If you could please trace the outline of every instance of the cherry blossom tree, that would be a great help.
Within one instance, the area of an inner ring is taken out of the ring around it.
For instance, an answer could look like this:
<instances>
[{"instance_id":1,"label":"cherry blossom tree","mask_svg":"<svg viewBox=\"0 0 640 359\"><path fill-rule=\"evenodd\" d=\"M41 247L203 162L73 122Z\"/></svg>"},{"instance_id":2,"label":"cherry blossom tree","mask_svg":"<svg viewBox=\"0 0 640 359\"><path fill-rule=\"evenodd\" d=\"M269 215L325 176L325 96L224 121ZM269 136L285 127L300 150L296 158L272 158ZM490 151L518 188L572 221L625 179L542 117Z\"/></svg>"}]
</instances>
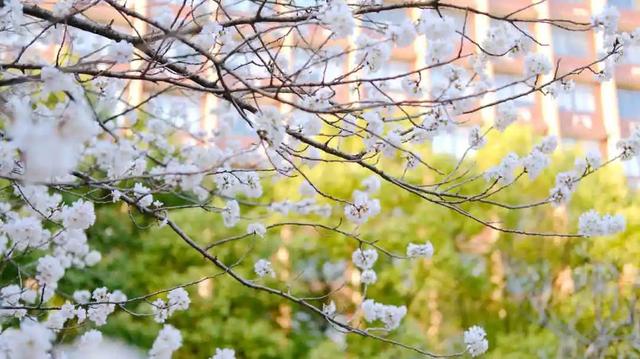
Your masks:
<instances>
[{"instance_id":1,"label":"cherry blossom tree","mask_svg":"<svg viewBox=\"0 0 640 359\"><path fill-rule=\"evenodd\" d=\"M378 281L375 266L383 257L409 261L439 255L432 243L409 243L402 254L386 249L384 239L364 240L369 219L389 212L376 197L382 189L406 193L426 207L436 206L495 231L533 237L574 238L611 235L626 228L622 215L589 211L580 216L577 233L542 232L537 228L508 227L483 216L482 205L514 211L567 204L581 180L615 162L628 160L640 154L640 130L619 143L616 151L603 160L598 152L590 152L569 171L551 174L544 172L559 141L551 135L543 139L523 158L512 152L488 169L466 160L488 142L491 133L502 132L518 119L514 100L532 94L554 97L574 90L573 77L590 73L600 81L608 81L625 47L640 43L640 29L630 33L618 32L616 10L607 7L590 22L522 16L532 5L509 14L497 14L466 6L434 0L402 1L390 4L374 1L348 2L337 0L308 4L295 1L253 1L239 11L234 1L182 0L158 6L153 14L129 0L0 1L0 98L1 140L0 175L3 180L0 231L3 272L15 274L0 289L0 314L5 322L0 339L0 358L48 358L57 340L55 335L70 325L85 328L78 345L94 345L103 338L99 330L115 310L128 312L130 303L147 303L149 319L161 323L190 308L189 290L198 280L133 298L115 288L79 288L71 294L57 290L67 272L80 271L102 260L84 231L100 220L94 206L114 202L173 231L186 250L195 251L217 271L246 287L272 295L319 316L339 332L379 341L428 357L480 355L490 348L482 323L461 333L461 352L439 353L392 339L407 311L406 303L380 303L366 293ZM339 235L358 244L350 259L361 275L362 302L355 312L340 312L328 293L318 298L290 290L267 258L228 262L216 256L219 248L239 242L257 238L282 225L311 227ZM574 32L599 32L602 48L590 62L564 71L543 53L544 45L527 28L533 23ZM189 233L171 216L186 208L199 209L207 216L218 216L238 234L207 243ZM465 153L445 168L434 167L426 149L435 136L457 128L470 129ZM365 177L360 188L347 197L325 190L308 173L316 166L328 177L336 166L353 169ZM508 203L495 198L500 191L540 176L555 176L555 186L532 203ZM416 41L427 43L421 67L391 75L385 69L394 48L405 48ZM148 352L151 358L169 358L182 344L181 330L166 323ZM522 59L523 71L517 81L496 87L486 68L504 58ZM471 14L493 22L488 33L473 36L467 19ZM399 8L413 13L398 24L374 20ZM292 201L280 193L301 183L302 200ZM235 358L234 349L211 347L212 358ZM511 87L525 90L499 101L495 92ZM204 104L209 112L192 121L185 113ZM494 110L493 123L479 123L475 118L484 110ZM242 214L253 208L263 214L253 219ZM326 222L331 214L341 214L340 224ZM273 220L296 215L307 221ZM174 198L180 205L164 205L163 198ZM238 126L245 129L240 137L231 129ZM457 27L452 12L464 20ZM333 64L342 64L340 72L331 71ZM429 176L410 176L421 170ZM206 118L216 118L215 127Z\"/></svg>"}]
</instances>

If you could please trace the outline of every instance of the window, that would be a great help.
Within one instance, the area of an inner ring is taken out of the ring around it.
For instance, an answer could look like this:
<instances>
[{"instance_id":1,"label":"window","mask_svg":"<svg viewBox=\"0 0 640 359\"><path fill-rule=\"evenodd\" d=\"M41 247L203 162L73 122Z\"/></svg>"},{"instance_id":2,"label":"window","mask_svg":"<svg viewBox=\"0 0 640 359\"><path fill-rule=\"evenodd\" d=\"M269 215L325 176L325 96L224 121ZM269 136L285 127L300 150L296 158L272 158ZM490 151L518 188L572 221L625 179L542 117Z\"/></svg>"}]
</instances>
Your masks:
<instances>
[{"instance_id":1,"label":"window","mask_svg":"<svg viewBox=\"0 0 640 359\"><path fill-rule=\"evenodd\" d=\"M200 62L198 53L190 47L184 43L178 40L172 40L167 43L162 49L162 51L165 51L164 56L174 62L185 64L197 64Z\"/></svg>"},{"instance_id":2,"label":"window","mask_svg":"<svg viewBox=\"0 0 640 359\"><path fill-rule=\"evenodd\" d=\"M636 157L630 160L620 162L622 163L624 172L627 177L633 177L635 178L640 177L640 158Z\"/></svg>"},{"instance_id":3,"label":"window","mask_svg":"<svg viewBox=\"0 0 640 359\"><path fill-rule=\"evenodd\" d=\"M467 23L465 28L465 15L463 11L449 10L445 10L440 12L447 18L452 19L454 24L454 28L457 32L462 33L462 30L465 29L465 32L468 36L471 30L472 32L472 24L470 24L471 16L466 19Z\"/></svg>"},{"instance_id":4,"label":"window","mask_svg":"<svg viewBox=\"0 0 640 359\"><path fill-rule=\"evenodd\" d=\"M460 68L456 67L451 68L443 67L438 67L429 72L429 83L430 93L432 97L442 99L451 98L446 90L452 87L451 73L450 69L454 69L456 76L457 74L458 79L456 83L466 84L470 81L470 77L468 71L460 71Z\"/></svg>"},{"instance_id":5,"label":"window","mask_svg":"<svg viewBox=\"0 0 640 359\"><path fill-rule=\"evenodd\" d=\"M592 86L582 85L576 85L574 91L560 95L558 98L558 104L560 111L566 112L589 113L593 113L595 110L595 98Z\"/></svg>"},{"instance_id":6,"label":"window","mask_svg":"<svg viewBox=\"0 0 640 359\"><path fill-rule=\"evenodd\" d=\"M634 90L618 89L617 94L618 99L618 103L619 115L621 119L629 120L640 121L640 91Z\"/></svg>"},{"instance_id":7,"label":"window","mask_svg":"<svg viewBox=\"0 0 640 359\"><path fill-rule=\"evenodd\" d=\"M622 58L622 63L627 64L633 64L640 65L640 45L634 45L636 46L631 45L633 46L625 46L624 49L624 54Z\"/></svg>"},{"instance_id":8,"label":"window","mask_svg":"<svg viewBox=\"0 0 640 359\"><path fill-rule=\"evenodd\" d=\"M561 139L563 145L569 147L575 147L579 149L579 150L583 152L596 151L600 151L600 146L599 142L591 140L587 140L579 139L569 137L565 137Z\"/></svg>"},{"instance_id":9,"label":"window","mask_svg":"<svg viewBox=\"0 0 640 359\"><path fill-rule=\"evenodd\" d=\"M466 128L458 128L453 131L441 134L434 137L432 141L432 149L434 153L455 155L454 156L460 159L469 146L468 137L468 132Z\"/></svg>"},{"instance_id":10,"label":"window","mask_svg":"<svg viewBox=\"0 0 640 359\"><path fill-rule=\"evenodd\" d=\"M401 24L406 20L411 20L411 19L407 12L403 9L394 9L392 10L383 11L379 12L369 13L363 16L363 21L378 24L393 24L397 25Z\"/></svg>"},{"instance_id":11,"label":"window","mask_svg":"<svg viewBox=\"0 0 640 359\"><path fill-rule=\"evenodd\" d=\"M296 6L308 8L306 7L312 7L321 5L321 3L317 0L294 0L293 2L295 5Z\"/></svg>"},{"instance_id":12,"label":"window","mask_svg":"<svg viewBox=\"0 0 640 359\"><path fill-rule=\"evenodd\" d=\"M114 42L106 38L92 33L79 30L75 31L71 31L72 45L73 53L83 57L94 52L100 56L105 54L108 52L107 47Z\"/></svg>"},{"instance_id":13,"label":"window","mask_svg":"<svg viewBox=\"0 0 640 359\"><path fill-rule=\"evenodd\" d=\"M635 0L608 0L607 3L608 5L616 7L620 9L631 9L635 8Z\"/></svg>"},{"instance_id":14,"label":"window","mask_svg":"<svg viewBox=\"0 0 640 359\"><path fill-rule=\"evenodd\" d=\"M226 132L233 136L244 137L248 137L255 136L255 132L243 118L238 113L234 106L229 102L222 99L218 99L216 106L211 112L216 115L218 129Z\"/></svg>"},{"instance_id":15,"label":"window","mask_svg":"<svg viewBox=\"0 0 640 359\"><path fill-rule=\"evenodd\" d=\"M588 39L588 32L573 31L569 31L554 27L552 31L553 41L553 48L556 56L585 57L588 55L589 42Z\"/></svg>"},{"instance_id":16,"label":"window","mask_svg":"<svg viewBox=\"0 0 640 359\"><path fill-rule=\"evenodd\" d=\"M319 65L321 69L324 76L324 81L332 81L344 75L345 73L344 67L346 63L345 57L341 56L342 57L336 57L330 60Z\"/></svg>"},{"instance_id":17,"label":"window","mask_svg":"<svg viewBox=\"0 0 640 359\"><path fill-rule=\"evenodd\" d=\"M514 85L511 85L519 80L517 77L509 75L496 75L494 78L494 88L500 88L504 86L510 85L505 88L495 92L496 101L498 101L520 95L531 91L530 87L521 82ZM535 102L535 97L533 93L531 93L525 96L519 96L517 99L510 101L519 107L527 107L532 106Z\"/></svg>"},{"instance_id":18,"label":"window","mask_svg":"<svg viewBox=\"0 0 640 359\"><path fill-rule=\"evenodd\" d=\"M151 102L149 110L154 116L168 123L172 123L174 126L182 128L186 130L194 130L198 128L201 116L200 112L201 106L200 102L201 98L193 94L185 93L184 94L168 95L161 95L153 99Z\"/></svg>"},{"instance_id":19,"label":"window","mask_svg":"<svg viewBox=\"0 0 640 359\"><path fill-rule=\"evenodd\" d=\"M251 1L245 0L222 0L220 3L221 7L222 5L226 11L233 13L243 13L252 12L257 10L257 5Z\"/></svg>"},{"instance_id":20,"label":"window","mask_svg":"<svg viewBox=\"0 0 640 359\"><path fill-rule=\"evenodd\" d=\"M411 67L410 63L402 61L391 61L386 65L376 74L375 78L383 78L396 76L406 74L411 71ZM402 91L402 80L407 76L394 79L388 80L389 87L388 88L393 91Z\"/></svg>"}]
</instances>

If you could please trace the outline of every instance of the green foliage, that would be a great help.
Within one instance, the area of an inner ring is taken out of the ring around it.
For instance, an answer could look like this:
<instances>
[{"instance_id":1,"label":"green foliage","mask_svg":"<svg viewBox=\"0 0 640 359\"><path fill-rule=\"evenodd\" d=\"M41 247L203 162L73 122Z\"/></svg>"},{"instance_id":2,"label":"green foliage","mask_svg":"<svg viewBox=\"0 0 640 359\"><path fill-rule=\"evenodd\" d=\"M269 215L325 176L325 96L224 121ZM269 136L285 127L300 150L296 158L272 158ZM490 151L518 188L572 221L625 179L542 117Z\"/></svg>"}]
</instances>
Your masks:
<instances>
[{"instance_id":1,"label":"green foliage","mask_svg":"<svg viewBox=\"0 0 640 359\"><path fill-rule=\"evenodd\" d=\"M384 212L357 230L362 240L371 241L392 252L403 254L408 243L433 242L436 252L432 260L398 261L382 255L375 266L379 280L366 294L382 303L408 306L408 314L400 328L389 334L390 338L440 353L462 351L462 330L476 324L483 326L489 335L491 358L522 358L555 357L561 344L557 336L540 322L536 312L529 303L506 289L506 277L498 268L508 262L524 263L531 270L550 272L553 279L562 269L609 262L619 269L626 263L636 263L640 252L640 242L631 240L630 234L640 230L638 202L634 201L616 164L603 173L597 173L584 180L567 208L550 207L510 210L477 203L462 206L474 215L510 227L546 232L575 232L578 215L588 209L625 214L628 221L626 233L610 238L574 239L523 236L489 231L478 223L407 192L394 189L392 184L384 182L378 196ZM184 344L174 358L208 357L219 347L233 347L240 358L416 358L414 353L354 335L347 336L345 348L326 337L327 324L318 317L272 295L249 290L223 274L204 284L188 287L192 301L190 311L177 313L168 321L182 331ZM218 270L190 248L168 228L160 228L120 205L103 205L98 212L98 222L90 231L91 242L103 252L103 262L83 273L70 272L60 288L93 288L105 285L134 297L217 274ZM229 264L242 260L236 271L249 278L254 278L253 263L260 258L271 258L281 281L269 281L270 285L303 296L321 296L336 287L322 280L321 271L323 263L343 260L350 264L351 252L359 245L356 240L319 228L288 226L272 228L264 238L249 237L228 245L214 248L211 253ZM195 209L173 212L172 216L197 243L205 245L219 239L243 233L248 220L231 229L224 228L219 214ZM531 203L544 199L553 185L555 173L571 168L579 151L572 151L573 155L555 156L553 165L534 181L523 178L521 184L500 192L495 199L507 203ZM339 198L348 199L367 174L365 170L339 164L328 164L309 170L307 174L320 189ZM537 141L526 128L510 128L506 133L490 135L498 138L462 166L474 164L483 169L496 164L512 148L523 156ZM144 348L149 348L161 326L145 315L133 317L120 311L104 329L105 334L118 337ZM332 295L341 313L353 313L359 304L361 288L353 282L349 271L341 290ZM594 306L588 297L576 295L568 300L554 295L551 300L559 318L570 318L576 306ZM294 187L277 185L264 190L273 200L300 199ZM450 162L450 158L423 153L435 167L442 168ZM342 208L335 208L333 217L318 220L330 227L341 223ZM427 171L407 174L410 178L437 182L438 176ZM243 217L254 218L263 215L265 211L242 208ZM470 185L469 191L481 191L487 184L481 179ZM148 315L150 306L142 304L127 309ZM390 171L401 167L399 159L387 159ZM583 329L593 325L593 317L577 324ZM162 199L165 203L180 202L167 197ZM271 218L267 224L276 223L279 218ZM343 222L340 228L354 229Z\"/></svg>"}]
</instances>

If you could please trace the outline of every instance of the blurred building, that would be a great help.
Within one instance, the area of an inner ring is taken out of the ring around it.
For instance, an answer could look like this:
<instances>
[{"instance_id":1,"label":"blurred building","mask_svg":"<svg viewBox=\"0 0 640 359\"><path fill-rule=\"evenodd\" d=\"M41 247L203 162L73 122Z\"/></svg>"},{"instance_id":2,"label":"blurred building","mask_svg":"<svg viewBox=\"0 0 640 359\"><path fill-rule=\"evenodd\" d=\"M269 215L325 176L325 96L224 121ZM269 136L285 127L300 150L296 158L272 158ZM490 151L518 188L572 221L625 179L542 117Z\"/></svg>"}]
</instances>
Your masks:
<instances>
[{"instance_id":1,"label":"blurred building","mask_svg":"<svg viewBox=\"0 0 640 359\"><path fill-rule=\"evenodd\" d=\"M537 93L522 97L515 101L519 109L519 120L532 126L535 132L542 135L552 134L559 137L563 146L579 146L583 149L597 148L608 157L616 154L615 145L620 138L627 137L640 122L640 48L625 49L624 58L617 67L614 81L598 83L591 72L586 71L575 77L576 87L573 93L561 96L557 99ZM498 15L505 15L524 8L516 17L531 19L569 19L588 23L592 15L608 5L617 7L621 14L620 31L630 31L640 25L640 0L551 0L526 8L537 0L450 0L460 7L468 6ZM240 140L253 133L242 120L224 118L235 111L224 101L220 101L211 95L168 92L151 101L153 109L174 120L179 125L197 126L205 130L224 130L232 137ZM539 23L521 27L540 42L549 46L533 45L551 59L554 65L559 62L560 73L589 63L594 59L601 40L595 32L570 32ZM380 72L388 76L424 67L427 42L421 35L413 44L404 48L395 48L391 59ZM522 79L522 58L504 58L489 64L489 71L496 87ZM190 13L189 7L181 8L183 0L138 0L129 2L133 9L158 21L169 14L166 5L186 15ZM447 14L454 18L458 27L475 39L482 38L493 23L487 16L447 10ZM123 17L102 2L85 16L101 22L111 22L113 27L132 33L131 24L142 34L147 30L144 21L134 20L132 24L126 23ZM432 141L435 152L461 155L467 147L467 134L464 127L454 132L439 136ZM418 20L421 9L397 9L365 15L367 20L388 23L400 23L408 18ZM146 100L145 93L159 90L155 84L132 81L125 90L129 104L138 104ZM353 68L356 61L351 54L328 62L324 71L326 78L335 78ZM96 36L70 33L83 39L75 42L76 51L88 53L105 45L106 41ZM246 14L257 5L247 0L224 0L226 8L231 14ZM640 159L623 162L625 172L632 186L640 183ZM282 54L290 67L305 63L306 55L285 47ZM527 87L509 87L490 95L497 99L505 98L527 91ZM487 108L473 115L472 122L493 121L495 109ZM176 42L161 49L168 56L176 56L190 52ZM349 40L331 41L331 47L344 49L353 45L359 33L355 33ZM354 91L343 86L334 88L341 99L348 100ZM388 91L401 95L400 79L391 82ZM295 5L306 6L318 4L321 0L296 0ZM428 80L433 87L438 81L438 72L432 72ZM324 30L315 27L306 36L315 37ZM142 62L131 61L130 67L135 70ZM465 40L464 49L473 50L473 45ZM283 41L292 43L296 41L293 35ZM458 65L468 66L467 61L456 61ZM210 78L215 79L213 71L208 69ZM195 11L206 11L202 8Z\"/></svg>"},{"instance_id":2,"label":"blurred building","mask_svg":"<svg viewBox=\"0 0 640 359\"><path fill-rule=\"evenodd\" d=\"M640 123L640 47L625 49L624 58L617 67L614 80L602 84L597 81L591 72L587 71L575 77L576 87L573 93L561 96L557 99L537 93L528 95L515 101L519 109L519 121L530 124L538 134L552 134L559 137L563 146L579 146L583 149L597 148L607 156L616 156L615 145L620 138L627 137ZM588 64L597 56L599 36L593 32L572 32L552 27L546 24L535 23L524 29L541 42L550 46L538 46L537 51L547 54L554 64L560 63L560 73ZM615 6L621 14L619 31L631 31L640 26L640 0L548 0L517 14L521 18L569 19L588 23L592 15L598 12L605 6ZM470 0L452 2L459 6L469 6L498 15L505 15L532 4L532 0ZM505 58L489 67L496 88L504 84L512 83L522 78L522 60ZM424 45L418 40L413 47L413 51L394 51L393 60L387 65L391 69L400 69L423 66ZM440 136L433 142L434 150L459 155L466 149L467 135L463 128L449 134ZM466 30L474 38L482 38L492 24L486 16L467 13ZM637 185L640 178L640 160L635 160L623 162L625 173L633 186ZM419 17L418 10L395 10L394 16L379 17L381 21L400 22L406 16ZM495 94L495 99L505 98L527 91L527 87L512 86ZM461 30L464 22L465 12L451 12ZM480 112L482 119L491 122L495 112L488 108Z\"/></svg>"}]
</instances>

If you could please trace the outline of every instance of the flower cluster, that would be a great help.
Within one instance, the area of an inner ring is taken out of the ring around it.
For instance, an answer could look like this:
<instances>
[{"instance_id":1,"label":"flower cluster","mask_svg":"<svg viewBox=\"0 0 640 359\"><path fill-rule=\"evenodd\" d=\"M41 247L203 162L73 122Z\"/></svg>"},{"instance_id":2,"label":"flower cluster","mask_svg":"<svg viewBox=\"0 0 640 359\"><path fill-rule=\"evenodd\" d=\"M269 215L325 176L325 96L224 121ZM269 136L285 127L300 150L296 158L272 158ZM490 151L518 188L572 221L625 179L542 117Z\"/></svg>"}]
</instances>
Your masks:
<instances>
[{"instance_id":1,"label":"flower cluster","mask_svg":"<svg viewBox=\"0 0 640 359\"><path fill-rule=\"evenodd\" d=\"M180 287L169 291L166 302L160 298L151 303L154 317L154 320L159 323L163 323L177 311L179 310L183 311L188 309L191 302L187 291L183 288Z\"/></svg>"},{"instance_id":2,"label":"flower cluster","mask_svg":"<svg viewBox=\"0 0 640 359\"><path fill-rule=\"evenodd\" d=\"M114 59L116 63L121 63L119 64L128 63L133 53L133 46L131 43L121 40L111 45L110 49L109 56Z\"/></svg>"},{"instance_id":3,"label":"flower cluster","mask_svg":"<svg viewBox=\"0 0 640 359\"><path fill-rule=\"evenodd\" d=\"M102 303L89 306L87 310L87 316L95 325L100 326L106 324L108 316L115 311L115 303L120 303L126 301L126 297L121 291L115 291L110 294L106 287L102 287L94 290L91 297L95 303Z\"/></svg>"},{"instance_id":4,"label":"flower cluster","mask_svg":"<svg viewBox=\"0 0 640 359\"><path fill-rule=\"evenodd\" d=\"M72 229L85 230L94 224L96 219L94 211L93 203L80 200L74 202L72 206L65 206L60 213L61 220L65 228Z\"/></svg>"},{"instance_id":5,"label":"flower cluster","mask_svg":"<svg viewBox=\"0 0 640 359\"><path fill-rule=\"evenodd\" d=\"M518 113L516 107L513 102L505 102L507 103L500 104L497 108L497 112L494 127L498 130L502 132L511 124L517 120Z\"/></svg>"},{"instance_id":6,"label":"flower cluster","mask_svg":"<svg viewBox=\"0 0 640 359\"><path fill-rule=\"evenodd\" d=\"M486 144L486 138L482 135L479 127L478 126L474 126L470 129L468 139L469 144L469 148L474 149L478 149L482 147Z\"/></svg>"},{"instance_id":7,"label":"flower cluster","mask_svg":"<svg viewBox=\"0 0 640 359\"><path fill-rule=\"evenodd\" d=\"M360 278L361 282L367 285L374 284L377 280L377 276L376 272L372 269L374 265L378 258L378 252L374 249L369 249L363 250L359 248L352 253L352 260L355 266L362 270Z\"/></svg>"},{"instance_id":8,"label":"flower cluster","mask_svg":"<svg viewBox=\"0 0 640 359\"><path fill-rule=\"evenodd\" d=\"M493 56L502 56L508 53L515 53L522 50L523 35L510 23L505 21L499 21L489 29L483 43L483 48Z\"/></svg>"},{"instance_id":9,"label":"flower cluster","mask_svg":"<svg viewBox=\"0 0 640 359\"><path fill-rule=\"evenodd\" d=\"M149 359L170 359L173 353L182 346L182 337L180 331L172 326L167 324L161 330L155 340L149 352Z\"/></svg>"},{"instance_id":10,"label":"flower cluster","mask_svg":"<svg viewBox=\"0 0 640 359\"><path fill-rule=\"evenodd\" d=\"M332 0L318 10L318 19L330 29L337 38L347 37L353 33L355 26L355 21L352 12L347 3L342 0Z\"/></svg>"},{"instance_id":11,"label":"flower cluster","mask_svg":"<svg viewBox=\"0 0 640 359\"><path fill-rule=\"evenodd\" d=\"M617 148L621 151L620 158L624 161L630 160L640 155L640 128L636 128L632 134L628 138L620 140L617 144Z\"/></svg>"},{"instance_id":12,"label":"flower cluster","mask_svg":"<svg viewBox=\"0 0 640 359\"><path fill-rule=\"evenodd\" d=\"M572 171L561 172L556 175L556 184L550 191L550 200L557 205L559 205L568 202L576 188L579 180L579 176L575 171L571 170Z\"/></svg>"},{"instance_id":13,"label":"flower cluster","mask_svg":"<svg viewBox=\"0 0 640 359\"><path fill-rule=\"evenodd\" d=\"M235 352L233 349L225 348L219 349L221 348L216 348L216 352L215 353L210 359L235 359Z\"/></svg>"},{"instance_id":14,"label":"flower cluster","mask_svg":"<svg viewBox=\"0 0 640 359\"><path fill-rule=\"evenodd\" d=\"M261 223L250 223L247 227L247 234L254 234L259 236L260 237L264 237L267 231L265 226Z\"/></svg>"},{"instance_id":15,"label":"flower cluster","mask_svg":"<svg viewBox=\"0 0 640 359\"><path fill-rule=\"evenodd\" d=\"M8 358L29 358L40 359L49 358L55 336L55 334L43 324L32 320L23 320L20 324L19 328L8 328L0 334L0 343L2 343L2 353Z\"/></svg>"},{"instance_id":16,"label":"flower cluster","mask_svg":"<svg viewBox=\"0 0 640 359\"><path fill-rule=\"evenodd\" d=\"M222 214L224 225L227 227L232 227L236 225L240 218L240 209L237 200L231 200L226 203L226 206L222 210Z\"/></svg>"},{"instance_id":17,"label":"flower cluster","mask_svg":"<svg viewBox=\"0 0 640 359\"><path fill-rule=\"evenodd\" d=\"M489 346L488 341L486 338L486 333L484 329L478 326L472 326L464 332L464 342L466 346L466 349L472 357L476 357L481 355L487 351Z\"/></svg>"},{"instance_id":18,"label":"flower cluster","mask_svg":"<svg viewBox=\"0 0 640 359\"><path fill-rule=\"evenodd\" d=\"M377 260L379 255L375 249L369 249L363 250L359 248L352 253L352 260L355 266L363 270L371 269Z\"/></svg>"},{"instance_id":19,"label":"flower cluster","mask_svg":"<svg viewBox=\"0 0 640 359\"><path fill-rule=\"evenodd\" d=\"M358 38L357 45L360 48L358 61L365 64L371 72L378 72L382 67L390 58L392 49L390 43L362 35Z\"/></svg>"},{"instance_id":20,"label":"flower cluster","mask_svg":"<svg viewBox=\"0 0 640 359\"><path fill-rule=\"evenodd\" d=\"M625 230L625 218L621 215L605 215L601 216L596 210L591 210L582 214L579 219L579 234L588 237L612 235Z\"/></svg>"},{"instance_id":21,"label":"flower cluster","mask_svg":"<svg viewBox=\"0 0 640 359\"><path fill-rule=\"evenodd\" d=\"M278 147L284 139L285 134L284 119L277 108L273 107L267 107L262 109L261 113L255 117L255 128L259 136L268 143L271 147Z\"/></svg>"},{"instance_id":22,"label":"flower cluster","mask_svg":"<svg viewBox=\"0 0 640 359\"><path fill-rule=\"evenodd\" d=\"M407 256L413 258L418 257L431 258L434 252L434 248L430 241L423 244L419 244L409 243L406 250Z\"/></svg>"},{"instance_id":23,"label":"flower cluster","mask_svg":"<svg viewBox=\"0 0 640 359\"><path fill-rule=\"evenodd\" d=\"M547 155L543 152L537 148L534 148L527 156L522 159L522 164L530 179L533 180L537 178L543 170L549 166L550 161Z\"/></svg>"},{"instance_id":24,"label":"flower cluster","mask_svg":"<svg viewBox=\"0 0 640 359\"><path fill-rule=\"evenodd\" d=\"M403 306L386 305L378 303L371 299L368 299L363 302L361 306L365 320L370 323L379 320L383 323L386 330L393 330L397 328L407 312L407 308Z\"/></svg>"},{"instance_id":25,"label":"flower cluster","mask_svg":"<svg viewBox=\"0 0 640 359\"><path fill-rule=\"evenodd\" d=\"M39 104L34 111L28 98L12 98L9 103L14 119L7 130L11 139L6 146L20 150L24 164L23 178L30 182L44 181L57 177L68 175L77 165L80 159L80 152L88 141L94 138L98 131L98 126L92 118L88 103L83 100L83 90L74 80L72 76L52 67L44 67L41 72L41 78L43 82L42 94L57 93L63 91L78 99L62 103L52 109ZM50 159L56 157L56 162ZM52 122L51 117L57 119Z\"/></svg>"},{"instance_id":26,"label":"flower cluster","mask_svg":"<svg viewBox=\"0 0 640 359\"><path fill-rule=\"evenodd\" d=\"M268 276L275 277L275 272L273 269L270 261L263 259L259 259L254 265L254 271L259 277L263 277Z\"/></svg>"},{"instance_id":27,"label":"flower cluster","mask_svg":"<svg viewBox=\"0 0 640 359\"><path fill-rule=\"evenodd\" d=\"M488 181L498 181L503 184L507 184L512 183L515 179L515 170L520 166L521 162L517 155L513 152L506 155L502 160L500 164L485 171L484 177Z\"/></svg>"},{"instance_id":28,"label":"flower cluster","mask_svg":"<svg viewBox=\"0 0 640 359\"><path fill-rule=\"evenodd\" d=\"M540 53L530 53L525 57L524 62L524 74L526 78L528 78L540 75L544 75L550 72L552 68L551 62L549 60L544 54Z\"/></svg>"},{"instance_id":29,"label":"flower cluster","mask_svg":"<svg viewBox=\"0 0 640 359\"><path fill-rule=\"evenodd\" d=\"M353 195L354 199L352 203L345 205L344 211L346 218L357 225L365 223L370 217L377 215L380 211L380 204L378 199L370 199L367 193L355 190Z\"/></svg>"},{"instance_id":30,"label":"flower cluster","mask_svg":"<svg viewBox=\"0 0 640 359\"><path fill-rule=\"evenodd\" d=\"M428 41L427 54L427 63L432 64L440 63L445 61L447 56L452 54L455 44L455 38L456 34L454 22L451 18L440 16L436 11L430 10L423 10L420 18L417 24L417 32L426 36Z\"/></svg>"}]
</instances>

